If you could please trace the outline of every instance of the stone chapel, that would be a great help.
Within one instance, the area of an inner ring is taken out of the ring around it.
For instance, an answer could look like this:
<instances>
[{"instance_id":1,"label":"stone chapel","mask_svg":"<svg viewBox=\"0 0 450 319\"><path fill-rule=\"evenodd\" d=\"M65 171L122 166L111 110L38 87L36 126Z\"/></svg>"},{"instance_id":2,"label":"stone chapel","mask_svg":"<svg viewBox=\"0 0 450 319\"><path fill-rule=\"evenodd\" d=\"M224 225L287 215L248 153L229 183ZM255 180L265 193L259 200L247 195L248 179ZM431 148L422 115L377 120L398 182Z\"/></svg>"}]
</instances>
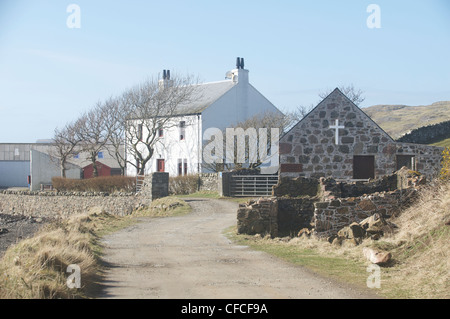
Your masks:
<instances>
[{"instance_id":1,"label":"stone chapel","mask_svg":"<svg viewBox=\"0 0 450 319\"><path fill-rule=\"evenodd\" d=\"M280 155L280 177L329 177L339 180L364 180L378 178L391 174L404 166L420 173L431 179L438 175L441 167L441 155L444 148L417 144L396 142L366 114L337 88L280 139L279 151Z\"/></svg>"}]
</instances>

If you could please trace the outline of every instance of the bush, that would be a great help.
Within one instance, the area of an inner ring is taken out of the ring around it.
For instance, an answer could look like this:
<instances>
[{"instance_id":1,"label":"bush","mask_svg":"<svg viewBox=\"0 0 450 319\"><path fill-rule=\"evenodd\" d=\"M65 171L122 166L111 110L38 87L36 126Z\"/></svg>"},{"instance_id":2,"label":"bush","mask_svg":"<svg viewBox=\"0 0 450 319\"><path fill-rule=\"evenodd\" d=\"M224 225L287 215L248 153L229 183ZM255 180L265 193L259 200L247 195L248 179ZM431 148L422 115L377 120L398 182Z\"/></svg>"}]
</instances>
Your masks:
<instances>
[{"instance_id":1,"label":"bush","mask_svg":"<svg viewBox=\"0 0 450 319\"><path fill-rule=\"evenodd\" d=\"M174 195L185 195L194 193L198 191L199 185L199 177L196 175L187 175L185 176L170 177L169 180L169 194Z\"/></svg>"},{"instance_id":2,"label":"bush","mask_svg":"<svg viewBox=\"0 0 450 319\"><path fill-rule=\"evenodd\" d=\"M99 177L87 179L72 179L57 177L52 178L52 183L54 188L58 191L67 191L90 192L104 192L108 193L121 192L134 192L136 185L136 180L134 177L116 176L105 176L103 177Z\"/></svg>"}]
</instances>

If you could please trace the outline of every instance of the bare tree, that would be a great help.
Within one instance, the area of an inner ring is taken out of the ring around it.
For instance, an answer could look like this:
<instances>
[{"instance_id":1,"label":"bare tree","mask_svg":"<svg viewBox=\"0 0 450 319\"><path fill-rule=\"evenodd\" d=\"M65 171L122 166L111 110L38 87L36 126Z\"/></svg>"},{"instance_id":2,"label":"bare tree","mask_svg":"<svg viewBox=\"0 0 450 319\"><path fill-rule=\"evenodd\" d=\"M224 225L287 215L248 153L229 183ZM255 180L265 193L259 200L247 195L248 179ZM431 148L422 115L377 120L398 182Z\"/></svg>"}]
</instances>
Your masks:
<instances>
[{"instance_id":1,"label":"bare tree","mask_svg":"<svg viewBox=\"0 0 450 319\"><path fill-rule=\"evenodd\" d=\"M60 166L61 177L66 177L66 165L69 158L75 154L80 143L80 139L78 133L77 124L76 122L67 124L61 129L56 128L54 131L54 138L53 136L54 146L49 154L56 158L57 158Z\"/></svg>"},{"instance_id":2,"label":"bare tree","mask_svg":"<svg viewBox=\"0 0 450 319\"><path fill-rule=\"evenodd\" d=\"M87 153L90 160L93 166L93 177L97 177L98 173L97 160L99 151L103 149L109 138L109 130L107 129L106 120L108 111L106 107L99 102L98 102L94 108L83 114L76 122L80 139L80 146L82 151Z\"/></svg>"},{"instance_id":3,"label":"bare tree","mask_svg":"<svg viewBox=\"0 0 450 319\"><path fill-rule=\"evenodd\" d=\"M355 105L359 106L365 99L363 95L364 92L362 90L355 88L353 84L348 84L350 85L342 85L338 87L340 91L350 99ZM333 90L327 90L320 93L319 92L319 97L323 99L327 97L332 91Z\"/></svg>"},{"instance_id":4,"label":"bare tree","mask_svg":"<svg viewBox=\"0 0 450 319\"><path fill-rule=\"evenodd\" d=\"M266 112L261 114L257 114L247 119L232 126L231 129L236 133L245 135L239 138L235 135L234 140L234 147L227 148L226 143L223 144L224 148L222 153L224 156L223 160L212 163L203 163L202 167L211 171L217 172L243 168L256 169L261 166L262 162L261 153L257 158L251 157L256 155L255 150L261 151L260 145L265 148L268 154L272 153L271 146L271 129L278 129L280 137L292 124L293 119L291 114L287 114L270 112ZM259 135L259 129L266 129L267 135L265 140ZM226 157L234 159L232 163L227 162ZM227 136L226 129L224 129L222 135ZM251 147L255 148L251 152ZM264 146L260 143L266 143ZM243 152L243 154L238 153Z\"/></svg>"},{"instance_id":5,"label":"bare tree","mask_svg":"<svg viewBox=\"0 0 450 319\"><path fill-rule=\"evenodd\" d=\"M160 139L160 130L166 130L179 124L174 118L182 107L188 105L194 100L199 97L198 87L191 76L175 76L170 79L165 79L161 81L153 79L148 79L141 84L125 92L123 97L125 105L124 108L129 115L125 128L125 142L127 149L127 163L136 168L137 173L141 175L145 174L145 169L147 164L153 156L156 144Z\"/></svg>"},{"instance_id":6,"label":"bare tree","mask_svg":"<svg viewBox=\"0 0 450 319\"><path fill-rule=\"evenodd\" d=\"M126 159L125 152L125 134L126 122L128 114L128 110L126 109L126 105L123 101L122 97L114 98L111 97L101 106L106 109L104 113L105 128L108 133L107 150L110 156L115 159L121 170L121 175L125 174Z\"/></svg>"}]
</instances>

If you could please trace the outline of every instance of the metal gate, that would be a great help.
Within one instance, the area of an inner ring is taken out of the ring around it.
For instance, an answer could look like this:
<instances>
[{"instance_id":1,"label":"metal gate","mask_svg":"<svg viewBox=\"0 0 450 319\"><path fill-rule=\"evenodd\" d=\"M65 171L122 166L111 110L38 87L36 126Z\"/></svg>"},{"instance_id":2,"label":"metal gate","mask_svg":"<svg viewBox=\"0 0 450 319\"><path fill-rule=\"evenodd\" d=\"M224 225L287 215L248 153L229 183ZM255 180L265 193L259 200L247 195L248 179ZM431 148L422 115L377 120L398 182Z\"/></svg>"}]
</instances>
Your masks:
<instances>
[{"instance_id":1,"label":"metal gate","mask_svg":"<svg viewBox=\"0 0 450 319\"><path fill-rule=\"evenodd\" d=\"M145 180L145 176L143 175L137 175L136 178L136 193L139 193L141 190L143 186Z\"/></svg>"},{"instance_id":2,"label":"metal gate","mask_svg":"<svg viewBox=\"0 0 450 319\"><path fill-rule=\"evenodd\" d=\"M272 187L278 183L278 175L232 175L230 182L230 193L232 197L241 197L264 196L272 196Z\"/></svg>"}]
</instances>

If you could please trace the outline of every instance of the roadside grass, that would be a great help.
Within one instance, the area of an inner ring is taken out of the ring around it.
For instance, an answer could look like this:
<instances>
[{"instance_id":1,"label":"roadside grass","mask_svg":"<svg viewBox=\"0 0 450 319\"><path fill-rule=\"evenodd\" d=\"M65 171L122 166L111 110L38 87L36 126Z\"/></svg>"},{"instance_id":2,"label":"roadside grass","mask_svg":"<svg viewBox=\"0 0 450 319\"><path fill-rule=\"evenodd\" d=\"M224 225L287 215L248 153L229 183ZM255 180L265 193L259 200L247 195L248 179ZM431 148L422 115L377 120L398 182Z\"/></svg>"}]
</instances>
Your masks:
<instances>
[{"instance_id":1,"label":"roadside grass","mask_svg":"<svg viewBox=\"0 0 450 319\"><path fill-rule=\"evenodd\" d=\"M199 191L197 192L185 195L172 195L169 197L182 198L180 199L187 198L210 198L215 199L220 198L220 196L217 192L211 191Z\"/></svg>"},{"instance_id":2,"label":"roadside grass","mask_svg":"<svg viewBox=\"0 0 450 319\"><path fill-rule=\"evenodd\" d=\"M49 299L60 298L64 299L87 298L96 289L103 270L101 259L103 249L101 238L106 235L138 223L141 217L156 218L181 215L190 212L190 207L184 201L174 198L165 198L159 200L155 200L148 209L140 209L127 216L118 216L105 213L101 208L93 209L87 213L56 221L45 226L32 237L21 241L7 250L0 261L0 299ZM67 284L67 267L74 264L80 267L81 275L81 289L70 289Z\"/></svg>"}]
</instances>

